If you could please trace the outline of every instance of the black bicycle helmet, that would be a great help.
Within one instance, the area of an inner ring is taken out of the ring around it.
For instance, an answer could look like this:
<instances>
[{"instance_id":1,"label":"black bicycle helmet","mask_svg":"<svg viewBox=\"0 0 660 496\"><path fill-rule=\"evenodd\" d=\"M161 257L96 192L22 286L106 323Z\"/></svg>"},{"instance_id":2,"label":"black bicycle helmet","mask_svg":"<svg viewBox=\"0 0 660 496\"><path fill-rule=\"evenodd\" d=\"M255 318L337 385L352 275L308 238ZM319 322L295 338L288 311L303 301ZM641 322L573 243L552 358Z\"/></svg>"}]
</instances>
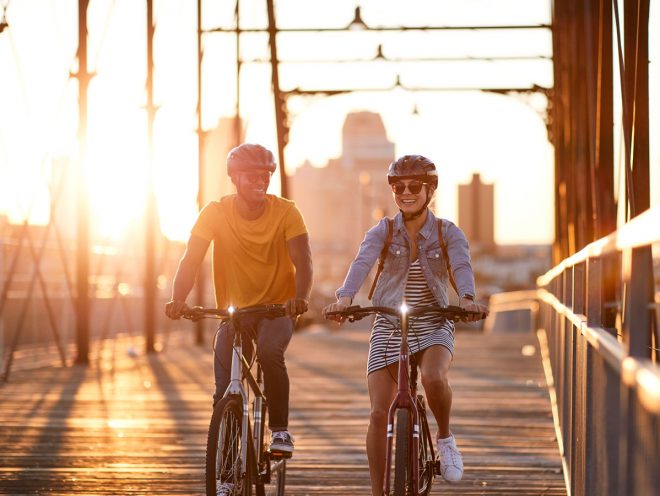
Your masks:
<instances>
[{"instance_id":1,"label":"black bicycle helmet","mask_svg":"<svg viewBox=\"0 0 660 496\"><path fill-rule=\"evenodd\" d=\"M390 164L388 171L388 183L391 184L402 179L416 179L431 185L436 189L438 184L438 175L435 164L426 157L419 155L405 155Z\"/></svg>"},{"instance_id":2,"label":"black bicycle helmet","mask_svg":"<svg viewBox=\"0 0 660 496\"><path fill-rule=\"evenodd\" d=\"M258 144L245 143L231 149L227 157L227 172L230 176L237 172L242 172L254 170L265 170L273 173L276 169L276 165L274 157L271 151Z\"/></svg>"}]
</instances>

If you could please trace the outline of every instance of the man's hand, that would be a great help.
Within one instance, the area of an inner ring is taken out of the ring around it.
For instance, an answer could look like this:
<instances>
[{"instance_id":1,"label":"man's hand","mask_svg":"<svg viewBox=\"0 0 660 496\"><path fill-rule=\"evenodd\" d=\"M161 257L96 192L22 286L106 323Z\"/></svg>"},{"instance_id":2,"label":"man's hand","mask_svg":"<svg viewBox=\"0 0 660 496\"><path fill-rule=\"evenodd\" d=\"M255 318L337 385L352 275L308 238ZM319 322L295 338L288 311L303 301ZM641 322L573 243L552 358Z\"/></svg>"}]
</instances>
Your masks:
<instances>
[{"instance_id":1,"label":"man's hand","mask_svg":"<svg viewBox=\"0 0 660 496\"><path fill-rule=\"evenodd\" d=\"M184 313L190 310L185 301L176 300L172 300L167 302L165 306L165 313L167 317L173 320L177 320L181 318Z\"/></svg>"},{"instance_id":2,"label":"man's hand","mask_svg":"<svg viewBox=\"0 0 660 496\"><path fill-rule=\"evenodd\" d=\"M349 307L351 303L351 298L347 297L340 297L336 302L329 305L322 309L322 313L323 317L330 320L334 320L342 324L346 319L346 317L336 315L330 316L327 315L328 312L342 311Z\"/></svg>"},{"instance_id":3,"label":"man's hand","mask_svg":"<svg viewBox=\"0 0 660 496\"><path fill-rule=\"evenodd\" d=\"M289 300L285 303L286 313L292 317L295 317L304 313L308 310L308 301L303 298L295 298Z\"/></svg>"},{"instance_id":4,"label":"man's hand","mask_svg":"<svg viewBox=\"0 0 660 496\"><path fill-rule=\"evenodd\" d=\"M469 312L478 312L478 314L471 315L467 317L460 319L466 322L472 322L477 321L481 319L483 314L484 319L489 313L489 310L487 306L476 303L472 299L468 298L461 298L459 304L461 308Z\"/></svg>"}]
</instances>

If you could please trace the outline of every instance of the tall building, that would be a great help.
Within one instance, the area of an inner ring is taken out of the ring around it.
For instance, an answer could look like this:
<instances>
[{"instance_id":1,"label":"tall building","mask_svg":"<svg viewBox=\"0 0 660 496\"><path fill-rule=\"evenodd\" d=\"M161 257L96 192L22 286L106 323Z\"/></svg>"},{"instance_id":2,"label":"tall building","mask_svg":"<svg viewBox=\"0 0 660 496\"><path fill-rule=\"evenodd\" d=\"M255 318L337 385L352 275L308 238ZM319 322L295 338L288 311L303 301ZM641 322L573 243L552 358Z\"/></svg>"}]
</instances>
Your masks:
<instances>
[{"instance_id":1,"label":"tall building","mask_svg":"<svg viewBox=\"0 0 660 496\"><path fill-rule=\"evenodd\" d=\"M472 247L485 251L491 251L495 248L494 233L494 185L482 183L479 174L474 173L470 184L459 185L458 198L458 225L464 231Z\"/></svg>"},{"instance_id":2,"label":"tall building","mask_svg":"<svg viewBox=\"0 0 660 496\"><path fill-rule=\"evenodd\" d=\"M211 201L218 200L220 197L234 192L233 186L226 172L226 159L230 150L244 140L244 130L242 121L237 122L235 117L223 117L219 119L217 127L204 133L204 147L202 159L202 206Z\"/></svg>"},{"instance_id":3,"label":"tall building","mask_svg":"<svg viewBox=\"0 0 660 496\"><path fill-rule=\"evenodd\" d=\"M315 287L322 295L332 295L335 289L340 285L366 231L379 219L395 212L387 182L387 167L394 158L394 144L389 141L380 115L372 112L359 112L347 115L342 132L342 152L340 157L329 160L325 167L317 168L306 163L299 167L291 179L292 196L304 216L310 235L315 267Z\"/></svg>"}]
</instances>

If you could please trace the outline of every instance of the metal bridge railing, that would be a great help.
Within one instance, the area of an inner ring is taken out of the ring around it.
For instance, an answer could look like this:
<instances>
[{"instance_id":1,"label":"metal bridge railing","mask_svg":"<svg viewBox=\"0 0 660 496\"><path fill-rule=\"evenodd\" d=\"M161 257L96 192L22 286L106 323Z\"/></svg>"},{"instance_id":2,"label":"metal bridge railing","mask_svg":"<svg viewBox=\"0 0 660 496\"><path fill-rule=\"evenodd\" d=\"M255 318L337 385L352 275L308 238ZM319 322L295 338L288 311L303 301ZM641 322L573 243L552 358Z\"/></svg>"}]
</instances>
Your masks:
<instances>
[{"instance_id":1,"label":"metal bridge railing","mask_svg":"<svg viewBox=\"0 0 660 496\"><path fill-rule=\"evenodd\" d=\"M54 226L30 226L26 225L0 230L0 382L9 380L12 370L26 370L49 365L67 366L75 363L77 350L75 339L76 310L75 305L76 294L72 279L76 253L71 239L64 239L58 244L47 236ZM123 239L109 240L93 245L89 255L91 270L89 275L91 360L95 360L103 354L106 344L114 350L114 343L118 338L131 349L144 350L144 321L145 307L144 280L145 252L138 237L127 231ZM158 275L155 306L159 338L158 348L165 347L170 332L182 326L165 318L162 309L170 294L172 277L183 248L182 244L169 241L161 236L161 244L156 254Z\"/></svg>"},{"instance_id":2,"label":"metal bridge railing","mask_svg":"<svg viewBox=\"0 0 660 496\"><path fill-rule=\"evenodd\" d=\"M546 350L545 365L553 385L551 391L568 489L573 495L660 495L660 372L657 340L658 303L654 288L652 248L660 242L660 206L638 216L610 235L592 243L576 254L566 259L537 280L540 308L538 325L540 338ZM615 282L620 302L605 302L606 286ZM604 326L609 306L618 310L614 328ZM615 281L605 276L607 264L614 263L619 275Z\"/></svg>"}]
</instances>

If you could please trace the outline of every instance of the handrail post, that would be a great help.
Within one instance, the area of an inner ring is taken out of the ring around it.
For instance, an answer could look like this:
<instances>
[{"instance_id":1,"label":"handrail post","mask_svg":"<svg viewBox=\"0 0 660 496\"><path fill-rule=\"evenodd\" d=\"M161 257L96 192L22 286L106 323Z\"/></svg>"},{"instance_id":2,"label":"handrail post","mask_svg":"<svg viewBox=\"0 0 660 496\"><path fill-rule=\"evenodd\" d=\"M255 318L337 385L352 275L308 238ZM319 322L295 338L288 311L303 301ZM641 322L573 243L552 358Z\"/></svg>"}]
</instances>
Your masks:
<instances>
[{"instance_id":1,"label":"handrail post","mask_svg":"<svg viewBox=\"0 0 660 496\"><path fill-rule=\"evenodd\" d=\"M627 269L624 274L624 280L628 290L625 306L624 327L624 339L628 346L630 356L641 358L650 358L651 342L651 323L650 306L653 302L653 267L650 246L629 249L625 254L628 263L625 265Z\"/></svg>"},{"instance_id":2,"label":"handrail post","mask_svg":"<svg viewBox=\"0 0 660 496\"><path fill-rule=\"evenodd\" d=\"M603 293L602 266L600 257L597 258L591 257L586 260L586 307L587 325L590 327L600 327L602 322L602 297Z\"/></svg>"},{"instance_id":3,"label":"handrail post","mask_svg":"<svg viewBox=\"0 0 660 496\"><path fill-rule=\"evenodd\" d=\"M581 315L584 315L586 311L585 292L586 287L585 280L585 274L586 270L584 261L574 266L573 271L573 292L572 290L573 313Z\"/></svg>"}]
</instances>

